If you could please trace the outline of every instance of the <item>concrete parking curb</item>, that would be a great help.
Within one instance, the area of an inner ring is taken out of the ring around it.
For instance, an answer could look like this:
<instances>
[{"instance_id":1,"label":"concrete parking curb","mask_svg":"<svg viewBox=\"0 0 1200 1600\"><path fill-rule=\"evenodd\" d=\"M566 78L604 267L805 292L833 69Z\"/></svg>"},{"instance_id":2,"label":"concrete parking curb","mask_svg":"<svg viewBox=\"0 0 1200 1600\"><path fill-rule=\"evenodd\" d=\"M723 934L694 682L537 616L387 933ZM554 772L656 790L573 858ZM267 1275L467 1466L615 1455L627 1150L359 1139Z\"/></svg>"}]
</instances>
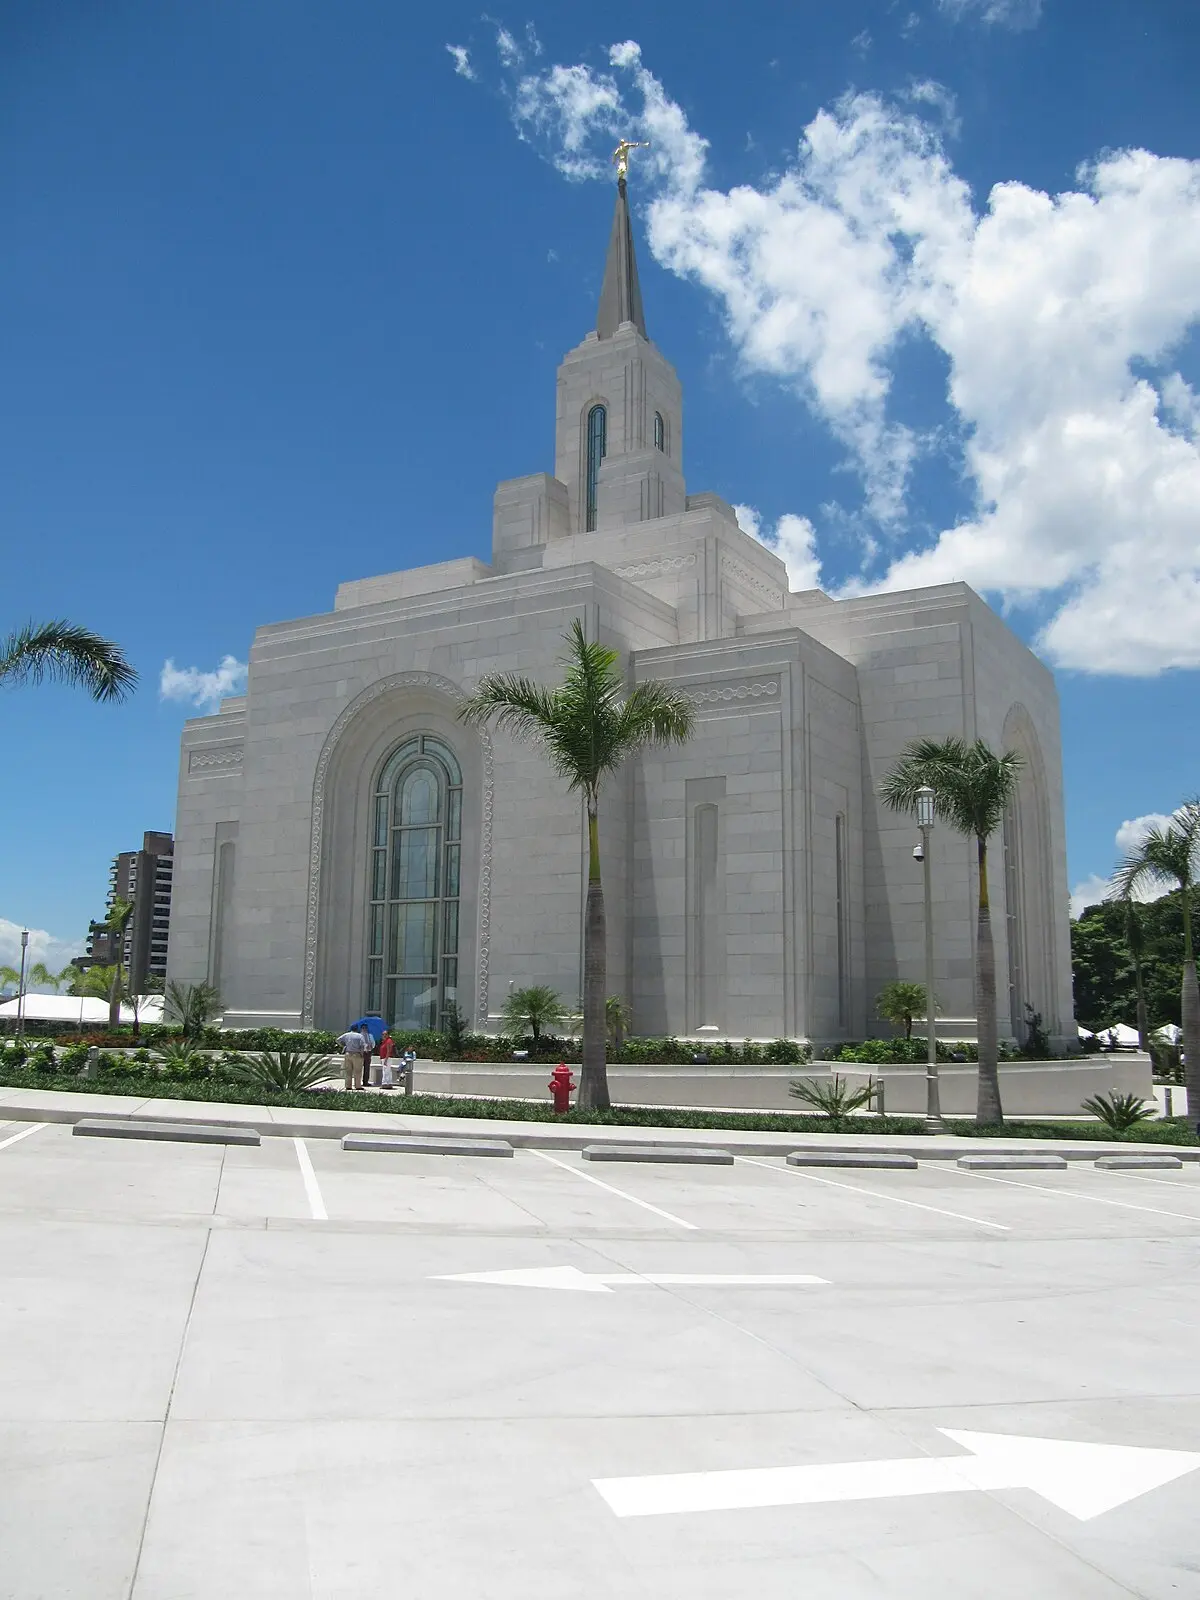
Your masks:
<instances>
[{"instance_id":1,"label":"concrete parking curb","mask_svg":"<svg viewBox=\"0 0 1200 1600\"><path fill-rule=\"evenodd\" d=\"M1022 1171L1061 1170L1066 1168L1067 1162L1063 1156L1052 1152L1042 1153L1022 1152L1018 1153L980 1154L971 1153L959 1157L957 1166L969 1171Z\"/></svg>"},{"instance_id":2,"label":"concrete parking curb","mask_svg":"<svg viewBox=\"0 0 1200 1600\"><path fill-rule=\"evenodd\" d=\"M898 1152L851 1152L798 1150L787 1154L787 1164L796 1167L833 1167L847 1169L916 1169L919 1161L913 1156Z\"/></svg>"},{"instance_id":3,"label":"concrete parking curb","mask_svg":"<svg viewBox=\"0 0 1200 1600\"><path fill-rule=\"evenodd\" d=\"M475 1157L513 1157L513 1146L504 1140L463 1139L394 1135L345 1134L341 1142L344 1151L470 1156Z\"/></svg>"},{"instance_id":4,"label":"concrete parking curb","mask_svg":"<svg viewBox=\"0 0 1200 1600\"><path fill-rule=\"evenodd\" d=\"M728 1150L686 1145L668 1146L643 1143L632 1145L607 1144L586 1145L581 1152L582 1160L594 1162L626 1162L674 1164L733 1165L734 1157Z\"/></svg>"},{"instance_id":5,"label":"concrete parking curb","mask_svg":"<svg viewBox=\"0 0 1200 1600\"><path fill-rule=\"evenodd\" d=\"M248 1146L258 1146L261 1142L259 1133L253 1128L193 1123L171 1123L167 1121L105 1118L101 1119L81 1118L74 1123L73 1134L77 1136Z\"/></svg>"}]
</instances>

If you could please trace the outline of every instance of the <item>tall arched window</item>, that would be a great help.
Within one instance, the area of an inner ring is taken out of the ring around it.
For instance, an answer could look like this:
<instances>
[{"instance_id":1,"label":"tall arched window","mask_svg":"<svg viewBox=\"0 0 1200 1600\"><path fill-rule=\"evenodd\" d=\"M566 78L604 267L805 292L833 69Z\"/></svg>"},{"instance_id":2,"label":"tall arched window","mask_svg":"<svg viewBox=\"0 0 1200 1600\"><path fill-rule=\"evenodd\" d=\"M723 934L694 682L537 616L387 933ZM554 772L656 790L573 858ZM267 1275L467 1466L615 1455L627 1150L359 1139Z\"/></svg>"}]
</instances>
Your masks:
<instances>
[{"instance_id":1,"label":"tall arched window","mask_svg":"<svg viewBox=\"0 0 1200 1600\"><path fill-rule=\"evenodd\" d=\"M654 416L653 426L654 446L659 450L665 452L665 425L662 413L655 411Z\"/></svg>"},{"instance_id":2,"label":"tall arched window","mask_svg":"<svg viewBox=\"0 0 1200 1600\"><path fill-rule=\"evenodd\" d=\"M368 933L367 1011L380 1012L391 1026L403 1029L443 1027L457 1003L462 801L462 773L452 749L431 734L407 738L386 760L377 782L374 801Z\"/></svg>"},{"instance_id":3,"label":"tall arched window","mask_svg":"<svg viewBox=\"0 0 1200 1600\"><path fill-rule=\"evenodd\" d=\"M586 531L594 531L596 524L598 478L600 467L606 453L606 408L599 404L592 407L588 413L587 424L586 489L585 524Z\"/></svg>"}]
</instances>

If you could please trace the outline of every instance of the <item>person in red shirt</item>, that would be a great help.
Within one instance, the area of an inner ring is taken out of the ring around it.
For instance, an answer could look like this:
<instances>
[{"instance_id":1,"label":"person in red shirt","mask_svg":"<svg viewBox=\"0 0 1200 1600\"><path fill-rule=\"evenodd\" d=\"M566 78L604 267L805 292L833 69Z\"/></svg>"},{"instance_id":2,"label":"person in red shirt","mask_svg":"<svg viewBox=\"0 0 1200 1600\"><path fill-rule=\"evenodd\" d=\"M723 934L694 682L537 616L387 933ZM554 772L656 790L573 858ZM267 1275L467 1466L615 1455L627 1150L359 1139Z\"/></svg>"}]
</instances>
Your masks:
<instances>
[{"instance_id":1,"label":"person in red shirt","mask_svg":"<svg viewBox=\"0 0 1200 1600\"><path fill-rule=\"evenodd\" d=\"M380 1062L380 1068L381 1088L390 1089L394 1086L392 1064L392 1059L395 1053L395 1044L391 1037L390 1032L385 1029L378 1048L378 1054Z\"/></svg>"}]
</instances>

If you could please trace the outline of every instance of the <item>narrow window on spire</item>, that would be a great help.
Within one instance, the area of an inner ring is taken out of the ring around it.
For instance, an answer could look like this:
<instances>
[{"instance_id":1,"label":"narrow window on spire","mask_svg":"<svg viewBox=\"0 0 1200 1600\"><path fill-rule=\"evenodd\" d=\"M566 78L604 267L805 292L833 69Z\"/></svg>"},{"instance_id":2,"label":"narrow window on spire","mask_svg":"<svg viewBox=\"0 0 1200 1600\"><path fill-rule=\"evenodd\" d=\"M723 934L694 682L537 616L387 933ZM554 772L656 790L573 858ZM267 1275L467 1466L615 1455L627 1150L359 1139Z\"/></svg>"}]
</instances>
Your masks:
<instances>
[{"instance_id":1,"label":"narrow window on spire","mask_svg":"<svg viewBox=\"0 0 1200 1600\"><path fill-rule=\"evenodd\" d=\"M598 477L601 464L606 454L606 408L602 405L594 405L587 414L587 435L585 525L586 531L594 531L596 526Z\"/></svg>"},{"instance_id":2,"label":"narrow window on spire","mask_svg":"<svg viewBox=\"0 0 1200 1600\"><path fill-rule=\"evenodd\" d=\"M654 415L654 444L657 449L665 452L665 424L662 414L656 411Z\"/></svg>"}]
</instances>

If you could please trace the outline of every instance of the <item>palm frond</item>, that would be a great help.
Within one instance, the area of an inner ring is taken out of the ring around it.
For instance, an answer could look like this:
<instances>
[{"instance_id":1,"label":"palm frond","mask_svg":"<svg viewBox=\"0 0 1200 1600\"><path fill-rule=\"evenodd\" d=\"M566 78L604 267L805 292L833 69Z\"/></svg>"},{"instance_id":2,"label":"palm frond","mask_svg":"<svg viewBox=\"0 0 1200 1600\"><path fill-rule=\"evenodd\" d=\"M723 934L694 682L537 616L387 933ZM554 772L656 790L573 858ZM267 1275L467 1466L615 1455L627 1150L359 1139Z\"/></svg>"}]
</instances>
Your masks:
<instances>
[{"instance_id":1,"label":"palm frond","mask_svg":"<svg viewBox=\"0 0 1200 1600\"><path fill-rule=\"evenodd\" d=\"M1138 844L1124 856L1114 875L1112 898L1132 899L1140 888L1149 885L1171 889L1189 887L1196 879L1200 865L1200 806L1190 801L1187 806L1180 809L1166 826L1155 825L1148 829Z\"/></svg>"},{"instance_id":2,"label":"palm frond","mask_svg":"<svg viewBox=\"0 0 1200 1600\"><path fill-rule=\"evenodd\" d=\"M0 682L38 684L47 679L81 687L97 701L123 701L137 684L137 674L118 645L81 626L61 619L38 624L29 623L0 642Z\"/></svg>"},{"instance_id":3,"label":"palm frond","mask_svg":"<svg viewBox=\"0 0 1200 1600\"><path fill-rule=\"evenodd\" d=\"M942 740L920 739L908 743L898 763L882 780L877 791L887 808L897 811L915 811L918 789L928 786L934 792L935 813L959 832L986 839L999 827L1006 809L1013 799L1023 761L1018 752L1009 750L997 755L982 739L969 743L956 735Z\"/></svg>"},{"instance_id":4,"label":"palm frond","mask_svg":"<svg viewBox=\"0 0 1200 1600\"><path fill-rule=\"evenodd\" d=\"M637 686L618 711L613 731L618 763L627 753L645 746L666 746L685 743L693 733L696 716L694 705L687 696L660 682L652 681Z\"/></svg>"}]
</instances>

